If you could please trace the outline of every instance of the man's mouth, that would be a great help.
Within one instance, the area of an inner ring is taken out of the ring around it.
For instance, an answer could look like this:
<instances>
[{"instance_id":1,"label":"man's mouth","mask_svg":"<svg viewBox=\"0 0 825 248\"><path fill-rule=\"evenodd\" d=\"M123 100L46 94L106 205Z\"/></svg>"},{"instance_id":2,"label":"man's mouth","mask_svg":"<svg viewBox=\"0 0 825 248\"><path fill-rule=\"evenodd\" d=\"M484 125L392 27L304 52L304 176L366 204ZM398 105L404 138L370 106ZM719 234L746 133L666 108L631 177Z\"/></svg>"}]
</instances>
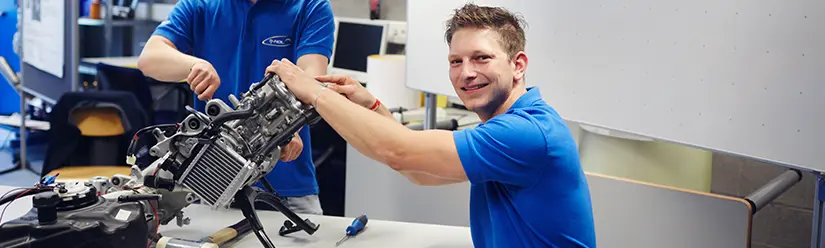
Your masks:
<instances>
[{"instance_id":1,"label":"man's mouth","mask_svg":"<svg viewBox=\"0 0 825 248\"><path fill-rule=\"evenodd\" d=\"M470 86L464 87L462 87L462 90L465 91L469 92L477 90L485 87L489 85L488 83L483 83L485 84L478 84Z\"/></svg>"}]
</instances>

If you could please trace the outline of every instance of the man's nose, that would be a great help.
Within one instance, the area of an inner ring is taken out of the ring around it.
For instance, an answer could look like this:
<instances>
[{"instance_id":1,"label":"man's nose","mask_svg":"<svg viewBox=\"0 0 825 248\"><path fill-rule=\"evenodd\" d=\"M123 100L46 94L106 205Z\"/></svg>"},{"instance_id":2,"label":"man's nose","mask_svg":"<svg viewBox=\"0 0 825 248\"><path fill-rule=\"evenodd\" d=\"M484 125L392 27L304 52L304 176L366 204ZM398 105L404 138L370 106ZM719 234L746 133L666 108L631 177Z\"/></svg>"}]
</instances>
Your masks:
<instances>
[{"instance_id":1,"label":"man's nose","mask_svg":"<svg viewBox=\"0 0 825 248\"><path fill-rule=\"evenodd\" d=\"M476 71L472 63L463 63L462 66L462 71L461 78L462 78L469 81L475 79L477 75Z\"/></svg>"}]
</instances>

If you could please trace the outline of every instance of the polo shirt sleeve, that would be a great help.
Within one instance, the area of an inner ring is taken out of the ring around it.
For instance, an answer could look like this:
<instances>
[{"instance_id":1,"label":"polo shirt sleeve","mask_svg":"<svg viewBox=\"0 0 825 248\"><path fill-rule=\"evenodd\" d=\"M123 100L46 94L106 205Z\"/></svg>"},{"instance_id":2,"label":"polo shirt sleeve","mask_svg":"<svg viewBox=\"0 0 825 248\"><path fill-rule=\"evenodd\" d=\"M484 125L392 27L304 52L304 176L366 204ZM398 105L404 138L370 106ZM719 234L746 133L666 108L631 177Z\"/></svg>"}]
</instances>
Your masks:
<instances>
[{"instance_id":1,"label":"polo shirt sleeve","mask_svg":"<svg viewBox=\"0 0 825 248\"><path fill-rule=\"evenodd\" d=\"M194 21L198 3L194 0L179 0L176 4L172 11L168 15L167 19L160 24L152 34L162 36L170 40L176 47L180 51L184 53L189 53L193 43L194 31Z\"/></svg>"},{"instance_id":2,"label":"polo shirt sleeve","mask_svg":"<svg viewBox=\"0 0 825 248\"><path fill-rule=\"evenodd\" d=\"M547 146L544 133L537 124L533 122L526 113L513 113L501 115L489 120L478 128L460 130L453 133L459 157L469 181L474 184L482 183L491 181L526 187L533 184L546 166L544 162L547 152Z\"/></svg>"},{"instance_id":3,"label":"polo shirt sleeve","mask_svg":"<svg viewBox=\"0 0 825 248\"><path fill-rule=\"evenodd\" d=\"M334 34L335 30L334 15L329 1L314 1L303 16L302 24L306 25L302 28L296 49L296 59L308 54L319 54L329 58L332 53L332 48L334 41Z\"/></svg>"}]
</instances>

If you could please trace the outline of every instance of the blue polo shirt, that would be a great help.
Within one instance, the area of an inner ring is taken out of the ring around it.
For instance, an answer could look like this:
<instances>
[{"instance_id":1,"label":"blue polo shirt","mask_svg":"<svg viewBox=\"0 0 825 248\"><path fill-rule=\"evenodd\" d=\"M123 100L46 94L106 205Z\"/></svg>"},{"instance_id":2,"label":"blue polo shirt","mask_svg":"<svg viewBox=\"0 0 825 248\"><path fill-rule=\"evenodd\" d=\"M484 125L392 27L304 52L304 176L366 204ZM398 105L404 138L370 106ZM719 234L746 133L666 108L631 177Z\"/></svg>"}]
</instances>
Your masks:
<instances>
[{"instance_id":1,"label":"blue polo shirt","mask_svg":"<svg viewBox=\"0 0 825 248\"><path fill-rule=\"evenodd\" d=\"M542 99L538 88L532 87L505 112L472 129L467 129L454 132L454 139L460 159L471 184L470 216L472 239L476 247L596 247L596 241L590 196L586 178L580 165L576 144L568 128L559 114Z\"/></svg>"},{"instance_id":2,"label":"blue polo shirt","mask_svg":"<svg viewBox=\"0 0 825 248\"><path fill-rule=\"evenodd\" d=\"M209 61L216 70L222 82L213 96L226 102L231 106L228 97L231 93L238 97L244 92L249 90L251 84L262 79L265 73L265 69L273 60L287 58L294 63L302 56L308 54L319 54L329 57L332 52L334 33L334 16L328 0L259 0L254 4L249 0L179 0L167 20L157 27L154 34L168 38L182 52ZM311 146L308 126L304 126L299 134L303 142L303 150L298 158L291 162L279 162L273 171L266 176L281 196L301 196L319 193L311 153ZM203 111L205 102L195 98L194 108Z\"/></svg>"}]
</instances>

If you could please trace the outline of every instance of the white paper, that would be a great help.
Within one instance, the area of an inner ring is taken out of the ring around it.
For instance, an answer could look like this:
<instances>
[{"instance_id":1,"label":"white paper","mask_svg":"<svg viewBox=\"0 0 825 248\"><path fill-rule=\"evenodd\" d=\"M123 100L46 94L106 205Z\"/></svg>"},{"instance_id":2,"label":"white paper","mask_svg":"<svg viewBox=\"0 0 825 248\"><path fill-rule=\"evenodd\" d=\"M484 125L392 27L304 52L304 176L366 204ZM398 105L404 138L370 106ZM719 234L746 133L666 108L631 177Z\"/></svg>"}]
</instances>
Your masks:
<instances>
[{"instance_id":1,"label":"white paper","mask_svg":"<svg viewBox=\"0 0 825 248\"><path fill-rule=\"evenodd\" d=\"M65 32L64 28L65 6L68 1L62 0L25 0L23 15L23 61L41 70L54 75L59 78L63 78L64 52L64 36Z\"/></svg>"}]
</instances>

